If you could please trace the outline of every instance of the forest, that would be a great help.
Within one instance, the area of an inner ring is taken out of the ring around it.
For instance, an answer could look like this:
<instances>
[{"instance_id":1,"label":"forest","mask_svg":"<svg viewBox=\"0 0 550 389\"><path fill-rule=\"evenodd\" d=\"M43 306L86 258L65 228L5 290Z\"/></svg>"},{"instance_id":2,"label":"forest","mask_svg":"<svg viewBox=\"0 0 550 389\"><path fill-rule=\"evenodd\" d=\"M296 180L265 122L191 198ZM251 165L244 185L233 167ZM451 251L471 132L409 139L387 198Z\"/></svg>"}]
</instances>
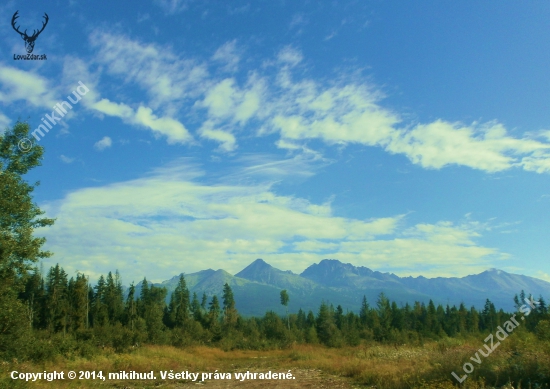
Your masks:
<instances>
[{"instance_id":1,"label":"forest","mask_svg":"<svg viewBox=\"0 0 550 389\"><path fill-rule=\"evenodd\" d=\"M328 302L321 304L317 312L300 311L282 317L273 312L266 312L263 317L242 317L237 310L231 287L225 283L222 296L191 295L181 274L178 285L166 304L167 290L143 279L140 295L136 295L133 283L124 294L120 273L109 272L107 276L101 276L95 285L91 285L83 273L70 278L61 266L55 265L44 276L36 267L26 278L23 289L18 296L20 309L18 321L14 316L11 326L12 331L20 331L26 325L37 337L47 339L48 335L59 334L78 341L71 352L89 352L90 348L112 348L119 353L144 344L170 345L179 347L194 345L220 346L224 349L265 349L284 348L296 343L321 344L330 347L357 346L364 340L393 344L420 344L425 341L465 336L475 334L494 333L499 325L509 320L511 314L495 308L488 299L482 311L474 307L434 305L431 300L427 305L419 302L399 307L382 293L372 307L364 296L360 312L344 312L340 305L335 306ZM543 298L539 297L539 303L522 324L529 331L542 334L549 319L548 309ZM46 358L45 353L57 353L63 351L32 347L22 356L34 359ZM15 344L12 339L3 348L3 352L17 356L27 348ZM522 291L513 297L518 310L527 296ZM289 296L285 290L281 292L281 304L288 303Z\"/></svg>"}]
</instances>

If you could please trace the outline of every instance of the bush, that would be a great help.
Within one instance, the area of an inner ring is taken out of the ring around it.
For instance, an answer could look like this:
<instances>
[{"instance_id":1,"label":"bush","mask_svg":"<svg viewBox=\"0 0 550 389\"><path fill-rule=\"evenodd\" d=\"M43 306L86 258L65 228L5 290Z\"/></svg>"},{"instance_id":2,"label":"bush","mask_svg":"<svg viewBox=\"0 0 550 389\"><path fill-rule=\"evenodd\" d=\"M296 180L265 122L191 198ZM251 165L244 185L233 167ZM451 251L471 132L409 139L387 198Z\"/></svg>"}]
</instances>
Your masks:
<instances>
[{"instance_id":1,"label":"bush","mask_svg":"<svg viewBox=\"0 0 550 389\"><path fill-rule=\"evenodd\" d=\"M535 329L535 333L538 339L542 341L550 341L550 321L548 320L541 320L537 325Z\"/></svg>"}]
</instances>

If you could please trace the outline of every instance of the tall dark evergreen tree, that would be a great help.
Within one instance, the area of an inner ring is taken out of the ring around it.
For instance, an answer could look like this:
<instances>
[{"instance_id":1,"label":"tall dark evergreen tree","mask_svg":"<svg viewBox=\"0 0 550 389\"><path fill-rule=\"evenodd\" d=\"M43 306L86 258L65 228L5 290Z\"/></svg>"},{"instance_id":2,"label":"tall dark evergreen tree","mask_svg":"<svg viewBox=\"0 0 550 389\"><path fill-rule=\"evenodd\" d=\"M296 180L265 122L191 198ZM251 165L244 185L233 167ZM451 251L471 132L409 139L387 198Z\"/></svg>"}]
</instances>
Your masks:
<instances>
[{"instance_id":1,"label":"tall dark evergreen tree","mask_svg":"<svg viewBox=\"0 0 550 389\"><path fill-rule=\"evenodd\" d=\"M368 322L369 306L366 296L364 295L363 297L359 315L360 315L360 320L362 327L366 327Z\"/></svg>"},{"instance_id":2,"label":"tall dark evergreen tree","mask_svg":"<svg viewBox=\"0 0 550 389\"><path fill-rule=\"evenodd\" d=\"M68 295L69 299L69 313L71 329L75 331L86 329L88 325L88 283L85 275L79 273L75 279L71 278L69 281Z\"/></svg>"},{"instance_id":3,"label":"tall dark evergreen tree","mask_svg":"<svg viewBox=\"0 0 550 389\"><path fill-rule=\"evenodd\" d=\"M189 291L187 288L185 279L183 274L181 274L179 279L178 284L171 296L170 301L168 308L169 325L172 327L182 328L186 323L189 317Z\"/></svg>"},{"instance_id":4,"label":"tall dark evergreen tree","mask_svg":"<svg viewBox=\"0 0 550 389\"><path fill-rule=\"evenodd\" d=\"M133 281L129 288L124 310L125 323L133 332L135 325L138 316L137 302L135 296L135 287Z\"/></svg>"},{"instance_id":5,"label":"tall dark evergreen tree","mask_svg":"<svg viewBox=\"0 0 550 389\"><path fill-rule=\"evenodd\" d=\"M232 290L228 283L225 283L223 289L223 307L224 323L226 327L231 328L235 326L237 322L238 318L238 314L234 297Z\"/></svg>"},{"instance_id":6,"label":"tall dark evergreen tree","mask_svg":"<svg viewBox=\"0 0 550 389\"><path fill-rule=\"evenodd\" d=\"M94 327L99 327L108 324L109 320L109 316L107 307L105 303L106 287L106 283L105 279L103 275L101 275L94 289L95 290L92 297L90 311L91 321Z\"/></svg>"},{"instance_id":7,"label":"tall dark evergreen tree","mask_svg":"<svg viewBox=\"0 0 550 389\"><path fill-rule=\"evenodd\" d=\"M288 330L290 330L290 323L288 315L288 307L289 297L288 293L285 288L285 290L280 291L280 300L282 305L285 306L287 318L287 322Z\"/></svg>"},{"instance_id":8,"label":"tall dark evergreen tree","mask_svg":"<svg viewBox=\"0 0 550 389\"><path fill-rule=\"evenodd\" d=\"M164 331L165 327L163 322L164 312L166 305L165 300L167 293L166 288L160 287L156 287L151 283L144 294L143 287L146 283L145 279L142 288L143 317L147 328L148 338L151 343L162 343L164 335Z\"/></svg>"},{"instance_id":9,"label":"tall dark evergreen tree","mask_svg":"<svg viewBox=\"0 0 550 389\"><path fill-rule=\"evenodd\" d=\"M390 331L392 320L392 315L391 308L389 300L383 292L380 293L377 301L377 305L379 320L379 329L375 333L376 338L380 340L384 340L388 339Z\"/></svg>"},{"instance_id":10,"label":"tall dark evergreen tree","mask_svg":"<svg viewBox=\"0 0 550 389\"><path fill-rule=\"evenodd\" d=\"M56 266L51 268L46 277L46 299L47 325L49 330L54 332L67 331L69 310L68 286L67 273L57 264Z\"/></svg>"},{"instance_id":11,"label":"tall dark evergreen tree","mask_svg":"<svg viewBox=\"0 0 550 389\"><path fill-rule=\"evenodd\" d=\"M203 322L203 315L202 308L197 296L196 292L193 292L193 295L191 303L190 309L193 315L193 319L198 322L201 323Z\"/></svg>"},{"instance_id":12,"label":"tall dark evergreen tree","mask_svg":"<svg viewBox=\"0 0 550 389\"><path fill-rule=\"evenodd\" d=\"M124 308L124 300L121 279L117 269L114 278L111 272L109 272L106 281L104 296L103 297L105 306L107 311L108 319L109 323L114 324L121 321Z\"/></svg>"},{"instance_id":13,"label":"tall dark evergreen tree","mask_svg":"<svg viewBox=\"0 0 550 389\"><path fill-rule=\"evenodd\" d=\"M214 295L211 300L209 304L209 314L208 312L210 326L214 325L213 324L218 322L220 314L221 309L219 303L218 296Z\"/></svg>"}]
</instances>

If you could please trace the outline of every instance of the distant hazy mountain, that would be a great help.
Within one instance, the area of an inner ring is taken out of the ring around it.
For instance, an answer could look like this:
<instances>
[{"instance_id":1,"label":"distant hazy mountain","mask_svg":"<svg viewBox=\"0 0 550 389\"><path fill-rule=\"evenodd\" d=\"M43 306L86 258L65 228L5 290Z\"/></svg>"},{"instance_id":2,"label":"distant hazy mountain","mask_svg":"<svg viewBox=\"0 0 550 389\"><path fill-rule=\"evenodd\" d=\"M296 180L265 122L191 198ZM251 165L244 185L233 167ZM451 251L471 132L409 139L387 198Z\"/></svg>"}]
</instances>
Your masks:
<instances>
[{"instance_id":1,"label":"distant hazy mountain","mask_svg":"<svg viewBox=\"0 0 550 389\"><path fill-rule=\"evenodd\" d=\"M418 301L426 303L431 299L437 304L459 305L462 301L468 308L473 305L482 309L486 299L490 299L498 309L502 308L507 311L514 311L513 296L522 290L537 297L541 294L546 300L550 295L550 283L536 278L508 273L501 270L493 269L481 273L460 278L451 278L399 277L393 274L373 271L365 267L358 267L332 259L326 259L307 268L299 275L292 272L276 269L261 259L257 259L234 276L223 270L205 270L185 275L186 282L191 294L195 291L200 299L205 292L209 297L215 294L221 298L224 283L228 283L233 291L238 311L244 315L263 315L266 311L271 310L281 313L285 310L280 304L280 291L286 289L290 295L289 311L294 312L300 309L317 311L322 301L358 312L363 295L367 297L370 305L375 306L379 293L384 292L390 299L401 305ZM170 294L175 289L180 275L156 285L166 287ZM137 284L136 296L140 294L141 284Z\"/></svg>"}]
</instances>

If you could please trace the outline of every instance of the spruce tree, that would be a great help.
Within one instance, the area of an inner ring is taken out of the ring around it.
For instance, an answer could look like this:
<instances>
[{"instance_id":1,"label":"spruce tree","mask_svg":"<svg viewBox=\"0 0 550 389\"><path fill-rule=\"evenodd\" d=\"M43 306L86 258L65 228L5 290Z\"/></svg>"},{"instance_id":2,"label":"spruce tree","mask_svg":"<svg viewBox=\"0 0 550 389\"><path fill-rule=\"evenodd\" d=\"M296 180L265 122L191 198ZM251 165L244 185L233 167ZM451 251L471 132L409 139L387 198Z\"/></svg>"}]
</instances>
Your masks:
<instances>
[{"instance_id":1,"label":"spruce tree","mask_svg":"<svg viewBox=\"0 0 550 389\"><path fill-rule=\"evenodd\" d=\"M105 279L103 275L101 275L96 285L93 289L95 289L91 302L90 316L94 327L100 327L106 325L109 321L108 311L105 302L106 287L106 283Z\"/></svg>"},{"instance_id":2,"label":"spruce tree","mask_svg":"<svg viewBox=\"0 0 550 389\"><path fill-rule=\"evenodd\" d=\"M124 300L120 276L117 269L114 278L111 272L109 272L107 278L105 287L104 298L104 302L107 312L109 324L114 324L121 321L124 308Z\"/></svg>"},{"instance_id":3,"label":"spruce tree","mask_svg":"<svg viewBox=\"0 0 550 389\"><path fill-rule=\"evenodd\" d=\"M57 264L56 266L51 268L46 278L46 305L48 329L53 332L66 331L68 323L69 306L68 291L68 282L66 272Z\"/></svg>"},{"instance_id":4,"label":"spruce tree","mask_svg":"<svg viewBox=\"0 0 550 389\"><path fill-rule=\"evenodd\" d=\"M133 332L134 328L135 322L138 316L137 309L137 303L135 299L135 287L133 281L129 288L124 311L125 323Z\"/></svg>"},{"instance_id":5,"label":"spruce tree","mask_svg":"<svg viewBox=\"0 0 550 389\"><path fill-rule=\"evenodd\" d=\"M69 299L69 316L71 324L71 329L76 331L85 329L87 327L88 301L88 284L85 274L78 273L76 279L71 278L69 281L68 293Z\"/></svg>"},{"instance_id":6,"label":"spruce tree","mask_svg":"<svg viewBox=\"0 0 550 389\"><path fill-rule=\"evenodd\" d=\"M179 279L178 284L171 296L169 305L168 310L169 322L171 327L183 328L188 319L189 313L189 291L187 288L185 279L183 274L181 274Z\"/></svg>"},{"instance_id":7,"label":"spruce tree","mask_svg":"<svg viewBox=\"0 0 550 389\"><path fill-rule=\"evenodd\" d=\"M280 300L282 305L285 306L286 309L287 319L288 330L290 330L290 324L288 314L288 308L289 296L286 290L282 290L280 293Z\"/></svg>"},{"instance_id":8,"label":"spruce tree","mask_svg":"<svg viewBox=\"0 0 550 389\"><path fill-rule=\"evenodd\" d=\"M361 324L363 327L367 327L368 320L369 306L365 294L363 297L361 306L360 311L360 320Z\"/></svg>"},{"instance_id":9,"label":"spruce tree","mask_svg":"<svg viewBox=\"0 0 550 389\"><path fill-rule=\"evenodd\" d=\"M236 309L236 306L233 293L231 288L228 283L225 283L223 289L223 305L224 323L227 328L231 328L235 326L237 322L238 317L238 313Z\"/></svg>"},{"instance_id":10,"label":"spruce tree","mask_svg":"<svg viewBox=\"0 0 550 389\"><path fill-rule=\"evenodd\" d=\"M194 320L198 322L202 323L203 319L203 317L202 308L197 296L196 292L193 292L193 295L191 304L190 308L193 315Z\"/></svg>"}]
</instances>

